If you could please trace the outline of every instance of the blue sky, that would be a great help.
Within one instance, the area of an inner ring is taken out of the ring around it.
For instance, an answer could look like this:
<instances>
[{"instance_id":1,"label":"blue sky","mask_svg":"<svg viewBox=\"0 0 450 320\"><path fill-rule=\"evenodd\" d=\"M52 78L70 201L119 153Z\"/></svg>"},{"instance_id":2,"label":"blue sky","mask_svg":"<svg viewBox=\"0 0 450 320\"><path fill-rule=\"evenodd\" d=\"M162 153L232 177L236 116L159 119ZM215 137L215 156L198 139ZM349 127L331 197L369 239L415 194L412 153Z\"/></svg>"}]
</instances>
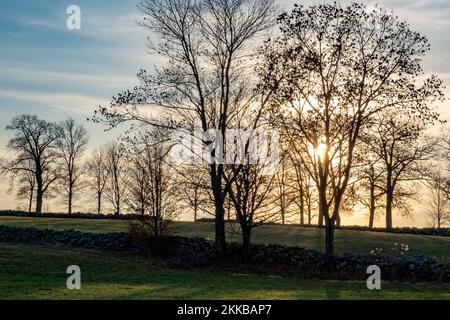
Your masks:
<instances>
[{"instance_id":1,"label":"blue sky","mask_svg":"<svg viewBox=\"0 0 450 320\"><path fill-rule=\"evenodd\" d=\"M2 0L0 16L0 37L1 41L0 60L0 137L7 138L7 134L3 128L16 113L35 113L49 120L62 120L69 114L83 122L99 104L108 102L112 95L125 88L132 86L135 82L135 75L140 67L148 67L147 62L151 60L146 53L145 41L146 33L134 22L139 17L134 1L75 1L81 9L82 19L81 30L67 30L66 25L66 9L74 1L51 1L47 0L21 1ZM85 123L94 135L101 135L94 140L104 140L101 134L103 130L96 130L95 126Z\"/></svg>"},{"instance_id":2,"label":"blue sky","mask_svg":"<svg viewBox=\"0 0 450 320\"><path fill-rule=\"evenodd\" d=\"M98 105L108 103L111 97L123 89L133 87L136 83L135 76L139 68L151 68L159 63L158 57L147 54L146 43L147 32L135 23L140 17L135 0L62 0L1 0L0 11L0 153L6 152L5 145L10 135L4 128L14 115L22 113L31 113L52 121L60 121L70 115L87 127L91 135L91 149L116 136L119 133L104 133L102 128L84 120L91 115ZM449 87L450 85L450 0L381 0L377 1L364 1L370 5L377 3L396 12L400 18L407 20L413 29L418 30L429 37L432 47L431 53L424 61L425 73L439 73ZM81 8L81 30L67 30L66 25L67 14L65 8L74 4ZM13 195L5 195L3 185L0 189L0 208L11 206L10 202L14 199ZM448 104L441 106L442 116L450 121L450 109ZM279 0L278 4L283 8L289 8L294 0ZM307 0L294 2L306 4L316 4L324 1Z\"/></svg>"}]
</instances>

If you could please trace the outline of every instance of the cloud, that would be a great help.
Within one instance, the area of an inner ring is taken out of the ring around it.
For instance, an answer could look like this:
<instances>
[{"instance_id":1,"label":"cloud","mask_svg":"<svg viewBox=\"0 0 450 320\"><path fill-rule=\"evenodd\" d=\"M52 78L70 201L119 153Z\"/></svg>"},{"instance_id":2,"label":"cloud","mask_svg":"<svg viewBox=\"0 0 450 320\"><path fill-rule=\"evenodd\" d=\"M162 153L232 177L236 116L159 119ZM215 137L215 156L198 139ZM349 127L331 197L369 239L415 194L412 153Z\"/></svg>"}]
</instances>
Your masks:
<instances>
[{"instance_id":1,"label":"cloud","mask_svg":"<svg viewBox=\"0 0 450 320\"><path fill-rule=\"evenodd\" d=\"M59 72L48 70L0 66L0 74L2 74L2 78L8 79L12 79L20 81L27 81L31 80L40 81L44 79L48 82L57 82L59 83L64 82L68 84L74 83L75 84L87 84L94 85L98 87L108 87L112 88L121 87L125 87L136 83L136 77L126 76L118 74L93 74L81 73Z\"/></svg>"},{"instance_id":2,"label":"cloud","mask_svg":"<svg viewBox=\"0 0 450 320\"><path fill-rule=\"evenodd\" d=\"M0 89L0 97L5 98L24 101L46 105L49 107L72 113L83 113L92 112L97 106L109 103L109 100L100 97L80 95L57 93L47 93L25 90L14 90Z\"/></svg>"}]
</instances>

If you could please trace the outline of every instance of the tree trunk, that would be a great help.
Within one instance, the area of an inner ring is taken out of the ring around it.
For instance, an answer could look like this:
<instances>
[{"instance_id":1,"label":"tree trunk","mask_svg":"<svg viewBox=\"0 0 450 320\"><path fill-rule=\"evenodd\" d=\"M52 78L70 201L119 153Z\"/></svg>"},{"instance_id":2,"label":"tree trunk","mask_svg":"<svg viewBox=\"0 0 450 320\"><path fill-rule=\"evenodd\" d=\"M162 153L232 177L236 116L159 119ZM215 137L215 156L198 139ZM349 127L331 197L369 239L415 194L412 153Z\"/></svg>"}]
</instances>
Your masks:
<instances>
[{"instance_id":1,"label":"tree trunk","mask_svg":"<svg viewBox=\"0 0 450 320\"><path fill-rule=\"evenodd\" d=\"M305 222L304 223L305 203L304 198L302 193L300 196L301 197L300 200L300 225L303 226L304 226Z\"/></svg>"},{"instance_id":2,"label":"tree trunk","mask_svg":"<svg viewBox=\"0 0 450 320\"><path fill-rule=\"evenodd\" d=\"M30 190L29 202L28 211L30 214L32 210L33 197L34 191L35 190Z\"/></svg>"},{"instance_id":3,"label":"tree trunk","mask_svg":"<svg viewBox=\"0 0 450 320\"><path fill-rule=\"evenodd\" d=\"M249 260L250 256L250 252L251 234L251 229L250 227L246 227L242 228L241 226L242 231L243 241L243 256L245 260Z\"/></svg>"},{"instance_id":4,"label":"tree trunk","mask_svg":"<svg viewBox=\"0 0 450 320\"><path fill-rule=\"evenodd\" d=\"M101 214L101 194L102 193L98 192L97 197L97 213L100 214Z\"/></svg>"},{"instance_id":5,"label":"tree trunk","mask_svg":"<svg viewBox=\"0 0 450 320\"><path fill-rule=\"evenodd\" d=\"M311 204L309 204L308 207L308 225L312 225L312 211Z\"/></svg>"},{"instance_id":6,"label":"tree trunk","mask_svg":"<svg viewBox=\"0 0 450 320\"><path fill-rule=\"evenodd\" d=\"M389 189L386 194L386 228L389 232L390 231L393 229L392 216L393 198L393 194L392 189Z\"/></svg>"},{"instance_id":7,"label":"tree trunk","mask_svg":"<svg viewBox=\"0 0 450 320\"><path fill-rule=\"evenodd\" d=\"M225 215L223 204L216 203L215 212L215 241L216 251L219 253L224 253L226 249L225 228L224 213Z\"/></svg>"},{"instance_id":8,"label":"tree trunk","mask_svg":"<svg viewBox=\"0 0 450 320\"><path fill-rule=\"evenodd\" d=\"M71 214L72 212L72 203L73 195L72 186L69 187L68 202L68 214Z\"/></svg>"},{"instance_id":9,"label":"tree trunk","mask_svg":"<svg viewBox=\"0 0 450 320\"><path fill-rule=\"evenodd\" d=\"M373 207L370 208L369 219L369 229L373 229L374 228L374 224L375 208Z\"/></svg>"},{"instance_id":10,"label":"tree trunk","mask_svg":"<svg viewBox=\"0 0 450 320\"><path fill-rule=\"evenodd\" d=\"M393 226L392 221L392 213L394 189L392 182L392 171L390 167L387 168L386 187L386 230L391 231Z\"/></svg>"},{"instance_id":11,"label":"tree trunk","mask_svg":"<svg viewBox=\"0 0 450 320\"><path fill-rule=\"evenodd\" d=\"M43 190L42 177L37 177L37 185L36 204L36 213L42 213L43 199Z\"/></svg>"},{"instance_id":12,"label":"tree trunk","mask_svg":"<svg viewBox=\"0 0 450 320\"><path fill-rule=\"evenodd\" d=\"M319 226L323 226L324 224L324 216L322 208L320 201L319 202L319 207L318 220L318 224Z\"/></svg>"},{"instance_id":13,"label":"tree trunk","mask_svg":"<svg viewBox=\"0 0 450 320\"><path fill-rule=\"evenodd\" d=\"M70 178L69 185L69 195L68 193L69 198L67 212L69 214L73 213L72 212L72 206L73 192L73 188L72 175L69 175L69 180Z\"/></svg>"},{"instance_id":14,"label":"tree trunk","mask_svg":"<svg viewBox=\"0 0 450 320\"><path fill-rule=\"evenodd\" d=\"M326 234L325 245L325 251L327 268L329 272L333 272L335 269L335 263L334 242L334 236L335 220L332 218L326 218L326 223L325 230Z\"/></svg>"},{"instance_id":15,"label":"tree trunk","mask_svg":"<svg viewBox=\"0 0 450 320\"><path fill-rule=\"evenodd\" d=\"M370 196L369 217L369 229L373 229L374 225L375 209L375 190L374 186L371 186L370 192Z\"/></svg>"},{"instance_id":16,"label":"tree trunk","mask_svg":"<svg viewBox=\"0 0 450 320\"><path fill-rule=\"evenodd\" d=\"M197 222L198 203L198 191L196 187L194 190L194 222Z\"/></svg>"},{"instance_id":17,"label":"tree trunk","mask_svg":"<svg viewBox=\"0 0 450 320\"><path fill-rule=\"evenodd\" d=\"M157 215L155 218L154 216L154 228L155 226L154 230L155 238L158 238L159 236L159 220Z\"/></svg>"},{"instance_id":18,"label":"tree trunk","mask_svg":"<svg viewBox=\"0 0 450 320\"><path fill-rule=\"evenodd\" d=\"M336 217L336 221L335 219L336 223L336 226L339 227L341 226L341 218L339 213Z\"/></svg>"}]
</instances>

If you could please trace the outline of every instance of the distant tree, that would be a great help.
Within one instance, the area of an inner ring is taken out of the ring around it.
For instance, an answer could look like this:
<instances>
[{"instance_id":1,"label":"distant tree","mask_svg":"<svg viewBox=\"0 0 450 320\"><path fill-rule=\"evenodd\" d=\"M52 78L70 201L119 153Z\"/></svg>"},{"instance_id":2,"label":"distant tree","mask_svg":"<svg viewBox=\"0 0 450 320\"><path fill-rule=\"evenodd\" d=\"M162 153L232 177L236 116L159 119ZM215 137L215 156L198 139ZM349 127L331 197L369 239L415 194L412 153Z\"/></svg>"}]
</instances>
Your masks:
<instances>
[{"instance_id":1,"label":"distant tree","mask_svg":"<svg viewBox=\"0 0 450 320\"><path fill-rule=\"evenodd\" d=\"M19 179L19 187L17 191L17 195L19 199L24 199L28 200L28 212L32 212L32 208L34 196L36 188L36 179L35 177L32 173L28 172L22 175Z\"/></svg>"},{"instance_id":2,"label":"distant tree","mask_svg":"<svg viewBox=\"0 0 450 320\"><path fill-rule=\"evenodd\" d=\"M296 208L294 206L297 194L296 191L291 182L295 180L295 174L288 157L282 157L285 158L281 160L277 171L275 175L275 179L272 185L274 198L274 204L278 213L278 221L283 225L292 221L293 216L297 214Z\"/></svg>"},{"instance_id":3,"label":"distant tree","mask_svg":"<svg viewBox=\"0 0 450 320\"><path fill-rule=\"evenodd\" d=\"M15 132L15 136L9 142L7 146L9 150L13 151L15 155L14 159L9 161L2 161L2 170L13 174L24 173L30 173L34 175L36 186L36 212L41 214L43 206L43 200L52 185L58 178L57 154L56 143L61 134L61 129L57 124L51 123L41 120L36 116L30 115L19 115L14 118L5 129Z\"/></svg>"},{"instance_id":4,"label":"distant tree","mask_svg":"<svg viewBox=\"0 0 450 320\"><path fill-rule=\"evenodd\" d=\"M169 225L177 215L179 196L179 189L174 180L174 170L170 164L169 153L172 145L169 133L168 131L160 128L154 128L153 130L141 132L133 139L129 139L130 147L130 159L132 166L130 169L129 192L128 203L131 211L142 216L141 222L146 222L142 225L148 228L153 237L158 237L164 235Z\"/></svg>"},{"instance_id":5,"label":"distant tree","mask_svg":"<svg viewBox=\"0 0 450 320\"><path fill-rule=\"evenodd\" d=\"M105 149L105 158L108 169L109 175L108 183L106 189L106 196L112 206L116 216L120 215L126 202L128 187L128 180L129 166L127 162L125 150L121 144L117 142L110 142Z\"/></svg>"},{"instance_id":6,"label":"distant tree","mask_svg":"<svg viewBox=\"0 0 450 320\"><path fill-rule=\"evenodd\" d=\"M263 168L266 164L262 162L256 162L258 163L246 164L241 167L239 173L235 178L229 191L231 200L236 214L236 219L240 226L242 236L244 257L248 258L250 254L250 247L252 231L255 228L269 222L274 222L279 213L274 210L273 201L270 197L274 184L276 175L269 175L263 174Z\"/></svg>"},{"instance_id":7,"label":"distant tree","mask_svg":"<svg viewBox=\"0 0 450 320\"><path fill-rule=\"evenodd\" d=\"M177 174L177 180L183 191L183 202L186 204L187 208L193 211L194 221L197 221L200 215L214 216L214 203L210 189L209 175L204 166L198 165L187 165L185 166L181 166L175 167Z\"/></svg>"},{"instance_id":8,"label":"distant tree","mask_svg":"<svg viewBox=\"0 0 450 320\"><path fill-rule=\"evenodd\" d=\"M363 134L362 142L357 149L355 157L357 164L353 174L355 180L351 186L351 195L356 202L367 208L369 213L368 218L368 228L373 229L377 212L384 206L382 203L382 199L385 194L384 189L384 176L385 172L384 167L379 157L374 154L371 149L373 148L372 143L371 136Z\"/></svg>"},{"instance_id":9,"label":"distant tree","mask_svg":"<svg viewBox=\"0 0 450 320\"><path fill-rule=\"evenodd\" d=\"M289 160L292 164L295 174L292 180L294 180L292 187L297 193L293 196L293 200L299 209L300 213L300 225L304 225L306 216L308 226L311 225L314 218L316 218L312 211L317 209L317 202L318 200L315 191L315 184L308 172L303 166L301 159L295 154L295 150L288 150ZM318 222L318 226L323 226L323 217L319 211Z\"/></svg>"},{"instance_id":10,"label":"distant tree","mask_svg":"<svg viewBox=\"0 0 450 320\"><path fill-rule=\"evenodd\" d=\"M10 177L10 188L8 189L8 193L16 192L17 199L22 200L27 200L27 204L28 212L32 212L34 197L36 190L36 180L35 175L32 171L34 163L29 160L28 165L31 170L27 171L11 172Z\"/></svg>"},{"instance_id":11,"label":"distant tree","mask_svg":"<svg viewBox=\"0 0 450 320\"><path fill-rule=\"evenodd\" d=\"M450 225L450 195L448 191L449 178L442 170L438 169L432 172L427 180L431 193L426 207L427 220L431 227L437 228L441 228Z\"/></svg>"},{"instance_id":12,"label":"distant tree","mask_svg":"<svg viewBox=\"0 0 450 320\"><path fill-rule=\"evenodd\" d=\"M86 129L82 125L77 125L74 119L68 117L68 119L60 123L61 133L60 137L56 141L56 146L58 150L58 155L62 164L61 177L61 181L65 195L65 202L67 205L68 214L72 214L73 202L79 194L81 190L87 186L82 177L85 173L85 167L82 162L82 158L89 140L89 137Z\"/></svg>"},{"instance_id":13,"label":"distant tree","mask_svg":"<svg viewBox=\"0 0 450 320\"><path fill-rule=\"evenodd\" d=\"M90 190L95 193L96 203L96 210L98 214L102 214L102 202L103 196L108 184L110 177L110 167L108 166L106 153L104 148L102 147L93 152L91 156L88 160L86 165L86 169L89 176L87 180L88 186Z\"/></svg>"},{"instance_id":14,"label":"distant tree","mask_svg":"<svg viewBox=\"0 0 450 320\"><path fill-rule=\"evenodd\" d=\"M386 208L386 229L391 230L393 226L392 218L393 210L395 203L399 207L403 206L402 198L412 195L404 187L400 189L399 184L403 181L416 181L425 177L427 170L423 165L434 156L437 144L436 139L425 136L424 131L426 127L422 121L413 121L408 117L395 110L390 111L386 111L377 115L373 123L372 130L373 134L371 138L368 142L372 148L373 153L382 164L384 173L382 177L384 180L382 190L386 197L385 210Z\"/></svg>"},{"instance_id":15,"label":"distant tree","mask_svg":"<svg viewBox=\"0 0 450 320\"><path fill-rule=\"evenodd\" d=\"M396 16L377 7L370 10L362 4L353 3L344 8L336 2L332 4L315 5L308 7L296 6L292 12L282 14L279 19L281 35L274 40L268 41L261 51L265 58L260 68L261 87L272 92L272 118L274 125L283 129L292 149L303 155L302 160L317 188L321 213L324 217L326 227L325 248L329 269L334 269L334 230L352 173L355 149L360 138L362 130L372 116L389 107L407 110L418 118L437 118L436 114L430 110L438 99L442 98L442 81L433 75L422 84L418 83L417 76L422 75L421 58L429 49L427 39L419 33L411 31L407 23L400 21Z\"/></svg>"}]
</instances>

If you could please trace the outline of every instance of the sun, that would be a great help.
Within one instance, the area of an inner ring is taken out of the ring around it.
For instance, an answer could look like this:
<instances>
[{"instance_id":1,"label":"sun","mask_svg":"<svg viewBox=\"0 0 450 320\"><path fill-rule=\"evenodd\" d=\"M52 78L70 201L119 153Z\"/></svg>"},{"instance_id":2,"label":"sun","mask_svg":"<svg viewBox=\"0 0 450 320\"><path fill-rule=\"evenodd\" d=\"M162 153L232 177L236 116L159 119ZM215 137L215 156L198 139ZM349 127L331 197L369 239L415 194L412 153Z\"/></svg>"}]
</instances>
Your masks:
<instances>
[{"instance_id":1,"label":"sun","mask_svg":"<svg viewBox=\"0 0 450 320\"><path fill-rule=\"evenodd\" d=\"M320 160L323 160L328 149L327 145L323 143L320 143L317 147L316 152L317 150L317 154Z\"/></svg>"}]
</instances>

